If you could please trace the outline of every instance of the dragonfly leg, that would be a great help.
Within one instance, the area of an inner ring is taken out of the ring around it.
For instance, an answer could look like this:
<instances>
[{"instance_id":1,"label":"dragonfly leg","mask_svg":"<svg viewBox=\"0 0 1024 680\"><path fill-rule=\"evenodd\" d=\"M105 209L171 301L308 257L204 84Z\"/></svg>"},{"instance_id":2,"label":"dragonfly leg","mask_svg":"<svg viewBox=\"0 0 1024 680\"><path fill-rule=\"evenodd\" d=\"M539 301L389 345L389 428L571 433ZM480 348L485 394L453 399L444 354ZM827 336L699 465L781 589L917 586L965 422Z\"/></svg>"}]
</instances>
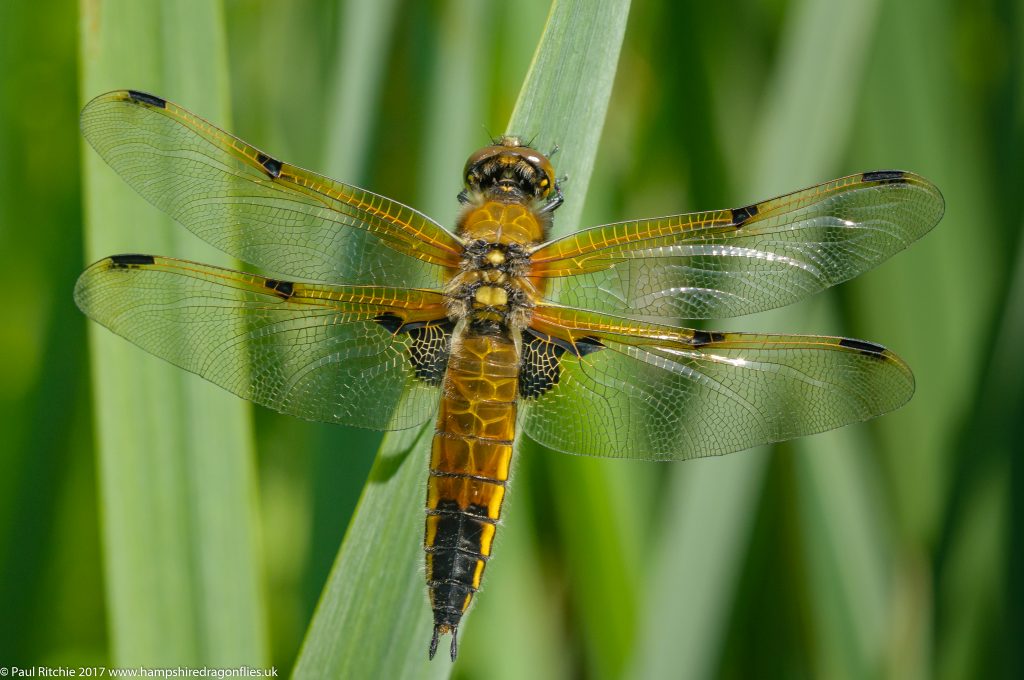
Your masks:
<instances>
[{"instance_id":1,"label":"dragonfly leg","mask_svg":"<svg viewBox=\"0 0 1024 680\"><path fill-rule=\"evenodd\" d=\"M538 212L542 214L551 212L557 209L564 201L564 196L560 188L556 183L555 188L555 195L543 206L542 206Z\"/></svg>"}]
</instances>

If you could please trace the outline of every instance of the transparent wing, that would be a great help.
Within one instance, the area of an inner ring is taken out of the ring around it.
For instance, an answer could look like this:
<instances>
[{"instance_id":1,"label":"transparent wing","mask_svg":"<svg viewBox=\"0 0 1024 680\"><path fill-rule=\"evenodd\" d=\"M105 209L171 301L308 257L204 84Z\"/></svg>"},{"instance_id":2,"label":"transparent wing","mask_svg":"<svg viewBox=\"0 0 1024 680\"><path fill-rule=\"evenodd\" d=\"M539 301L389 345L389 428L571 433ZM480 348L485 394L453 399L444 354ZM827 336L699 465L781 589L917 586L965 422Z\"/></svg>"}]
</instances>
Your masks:
<instances>
[{"instance_id":1,"label":"transparent wing","mask_svg":"<svg viewBox=\"0 0 1024 680\"><path fill-rule=\"evenodd\" d=\"M520 421L526 434L548 447L573 454L652 460L680 460L721 454L819 432L877 416L902 406L912 395L915 383L908 367L898 356L876 344L844 338L707 332L646 325L590 313L548 307L536 310L534 324L563 347L535 348L537 343L525 344L524 362L538 365L531 373L547 375L547 387L522 403Z\"/></svg>"},{"instance_id":2,"label":"transparent wing","mask_svg":"<svg viewBox=\"0 0 1024 680\"><path fill-rule=\"evenodd\" d=\"M406 287L436 287L442 284L446 267L458 266L461 247L455 236L421 213L381 196L278 161L171 102L136 91L114 91L95 98L82 110L81 125L84 135L104 160L145 198L212 245L240 259L282 276L346 283L396 285Z\"/></svg>"},{"instance_id":3,"label":"transparent wing","mask_svg":"<svg viewBox=\"0 0 1024 680\"><path fill-rule=\"evenodd\" d=\"M398 330L404 323L445 317L441 295L430 291L379 287L354 287L291 283L181 260L143 255L120 255L99 260L80 276L75 291L76 304L91 318L157 356L197 374L238 395L280 412L306 419L381 429L403 429L426 421L436 409L439 381L420 378L409 353L424 350L416 334ZM447 345L434 343L432 352L447 355Z\"/></svg>"},{"instance_id":4,"label":"transparent wing","mask_svg":"<svg viewBox=\"0 0 1024 680\"><path fill-rule=\"evenodd\" d=\"M867 271L927 233L940 220L945 206L939 190L924 178L904 171L880 171L850 176L742 208L680 215L598 226L543 245L533 254L533 275L551 277L547 297L561 304L658 323L678 324L681 320L738 316L786 305Z\"/></svg>"}]
</instances>

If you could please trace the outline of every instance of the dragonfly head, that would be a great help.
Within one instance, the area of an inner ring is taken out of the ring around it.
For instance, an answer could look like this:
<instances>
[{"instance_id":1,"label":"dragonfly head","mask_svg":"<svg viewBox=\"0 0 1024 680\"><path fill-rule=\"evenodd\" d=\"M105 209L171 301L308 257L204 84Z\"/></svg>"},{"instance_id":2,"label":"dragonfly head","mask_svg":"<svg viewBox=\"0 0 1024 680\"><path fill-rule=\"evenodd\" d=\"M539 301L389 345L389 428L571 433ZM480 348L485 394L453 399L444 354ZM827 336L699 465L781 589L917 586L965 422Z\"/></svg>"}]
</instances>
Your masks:
<instances>
[{"instance_id":1,"label":"dragonfly head","mask_svg":"<svg viewBox=\"0 0 1024 680\"><path fill-rule=\"evenodd\" d=\"M529 198L538 199L548 198L557 186L553 168L547 157L525 144L520 138L513 136L502 136L496 143L478 150L468 158L464 171L465 189L495 196L517 199Z\"/></svg>"}]
</instances>

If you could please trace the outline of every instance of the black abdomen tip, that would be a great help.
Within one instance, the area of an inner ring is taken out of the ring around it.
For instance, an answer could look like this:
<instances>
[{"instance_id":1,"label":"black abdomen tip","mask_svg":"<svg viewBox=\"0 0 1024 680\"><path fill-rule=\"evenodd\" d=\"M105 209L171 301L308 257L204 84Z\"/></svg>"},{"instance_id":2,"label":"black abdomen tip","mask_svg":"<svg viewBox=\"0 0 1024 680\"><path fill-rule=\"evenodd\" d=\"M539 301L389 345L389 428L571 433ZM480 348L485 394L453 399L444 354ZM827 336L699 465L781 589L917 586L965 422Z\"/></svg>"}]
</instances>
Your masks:
<instances>
[{"instance_id":1,"label":"black abdomen tip","mask_svg":"<svg viewBox=\"0 0 1024 680\"><path fill-rule=\"evenodd\" d=\"M428 651L429 660L432 660L435 656L440 636L446 633L451 633L450 658L453 663L457 657L457 625L439 624L435 623L433 632Z\"/></svg>"}]
</instances>

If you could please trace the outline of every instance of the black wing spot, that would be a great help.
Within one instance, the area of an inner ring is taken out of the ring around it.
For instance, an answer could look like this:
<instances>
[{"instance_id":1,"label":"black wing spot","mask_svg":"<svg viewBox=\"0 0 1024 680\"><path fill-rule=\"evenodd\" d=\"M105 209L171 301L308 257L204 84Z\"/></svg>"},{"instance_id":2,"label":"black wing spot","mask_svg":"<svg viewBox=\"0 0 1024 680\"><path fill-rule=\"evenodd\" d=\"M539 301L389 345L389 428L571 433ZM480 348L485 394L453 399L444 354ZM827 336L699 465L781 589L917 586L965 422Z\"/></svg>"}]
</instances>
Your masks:
<instances>
[{"instance_id":1,"label":"black wing spot","mask_svg":"<svg viewBox=\"0 0 1024 680\"><path fill-rule=\"evenodd\" d=\"M739 227L741 226L750 219L758 214L758 208L756 204L752 204L745 207L731 210L731 219L734 226Z\"/></svg>"},{"instance_id":2,"label":"black wing spot","mask_svg":"<svg viewBox=\"0 0 1024 680\"><path fill-rule=\"evenodd\" d=\"M387 330L392 334L397 334L403 325L403 320L397 315L390 313L387 313L376 316L374 320Z\"/></svg>"},{"instance_id":3,"label":"black wing spot","mask_svg":"<svg viewBox=\"0 0 1024 680\"><path fill-rule=\"evenodd\" d=\"M694 330L693 333L692 344L696 347L701 347L711 343L720 342L724 341L726 337L725 333L716 331Z\"/></svg>"},{"instance_id":4,"label":"black wing spot","mask_svg":"<svg viewBox=\"0 0 1024 680\"><path fill-rule=\"evenodd\" d=\"M863 173L863 181L868 182L899 183L905 180L905 172L897 170L882 170Z\"/></svg>"},{"instance_id":5,"label":"black wing spot","mask_svg":"<svg viewBox=\"0 0 1024 680\"><path fill-rule=\"evenodd\" d=\"M163 109L166 108L167 102L163 99L147 93L133 90L128 90L129 97L134 101L144 103L154 107Z\"/></svg>"},{"instance_id":6,"label":"black wing spot","mask_svg":"<svg viewBox=\"0 0 1024 680\"><path fill-rule=\"evenodd\" d=\"M536 339L552 344L560 348L562 353L567 352L578 357L585 356L599 350L604 348L605 346L597 337L587 336L573 342L547 334L532 328L527 328L523 333L524 342L529 343Z\"/></svg>"},{"instance_id":7,"label":"black wing spot","mask_svg":"<svg viewBox=\"0 0 1024 680\"><path fill-rule=\"evenodd\" d=\"M277 178L280 176L282 167L282 162L260 152L257 156L257 160L271 178Z\"/></svg>"},{"instance_id":8,"label":"black wing spot","mask_svg":"<svg viewBox=\"0 0 1024 680\"><path fill-rule=\"evenodd\" d=\"M842 347L858 350L863 354L874 357L877 357L886 351L885 347L876 343L850 338L842 338L838 344Z\"/></svg>"},{"instance_id":9,"label":"black wing spot","mask_svg":"<svg viewBox=\"0 0 1024 680\"><path fill-rule=\"evenodd\" d=\"M150 255L134 254L123 254L109 257L112 267L117 268L127 268L131 266L148 265L153 265L155 262L154 257Z\"/></svg>"},{"instance_id":10,"label":"black wing spot","mask_svg":"<svg viewBox=\"0 0 1024 680\"><path fill-rule=\"evenodd\" d=\"M266 288L273 290L280 297L287 300L294 295L293 283L288 281L283 281L272 279L267 279L264 284Z\"/></svg>"},{"instance_id":11,"label":"black wing spot","mask_svg":"<svg viewBox=\"0 0 1024 680\"><path fill-rule=\"evenodd\" d=\"M592 337L585 337L576 341L574 351L575 355L580 357L588 355L604 348L605 346L598 338Z\"/></svg>"}]
</instances>

